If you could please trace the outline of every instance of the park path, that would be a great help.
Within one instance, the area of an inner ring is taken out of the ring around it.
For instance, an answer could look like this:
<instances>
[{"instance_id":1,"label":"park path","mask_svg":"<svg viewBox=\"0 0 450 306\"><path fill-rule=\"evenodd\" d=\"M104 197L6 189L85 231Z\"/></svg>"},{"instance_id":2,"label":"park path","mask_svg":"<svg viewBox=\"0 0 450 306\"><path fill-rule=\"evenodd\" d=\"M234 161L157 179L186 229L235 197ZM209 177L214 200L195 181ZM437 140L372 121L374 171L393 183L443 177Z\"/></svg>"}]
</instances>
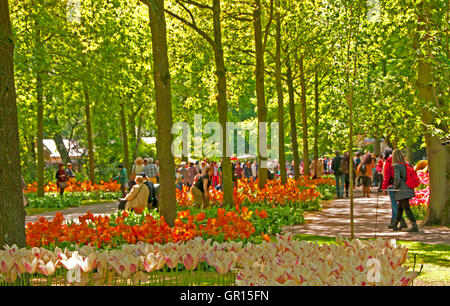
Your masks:
<instances>
[{"instance_id":1,"label":"park path","mask_svg":"<svg viewBox=\"0 0 450 306\"><path fill-rule=\"evenodd\" d=\"M25 223L32 222L36 222L40 217L44 217L48 220L53 220L56 214L61 212L66 220L71 220L75 221L81 216L85 215L88 210L95 215L102 215L111 214L117 212L118 205L118 201L115 202L98 204L93 205L89 205L71 208L55 211L38 214L28 215L27 214Z\"/></svg>"},{"instance_id":2,"label":"park path","mask_svg":"<svg viewBox=\"0 0 450 306\"><path fill-rule=\"evenodd\" d=\"M377 202L376 193L372 193L370 198L362 198L361 188L355 189L354 210L354 229L356 238L369 238L380 237L389 239L394 238L399 240L418 241L433 244L445 244L450 245L450 228L446 227L422 227L422 221L418 221L419 233L408 233L404 231L394 232L386 227L390 222L391 212L389 196L380 195L378 199L378 213L377 210ZM286 227L284 229L294 234L304 234L335 237L339 234L344 237L350 237L350 203L349 199L337 199L329 201L322 201L322 210L319 212L305 212L305 224ZM103 215L117 212L118 202L112 202L94 205L84 206L34 215L30 215L26 217L26 222L35 222L42 216L48 220L52 220L57 212L63 213L65 219L75 220L89 211L95 215ZM408 226L410 226L409 220L407 220Z\"/></svg>"},{"instance_id":3,"label":"park path","mask_svg":"<svg viewBox=\"0 0 450 306\"><path fill-rule=\"evenodd\" d=\"M391 207L389 197L382 194L379 195L377 204L377 196L376 192L372 192L370 198L363 198L361 188L356 188L354 194L354 228L355 238L371 238L378 237L390 239L394 238L398 240L417 241L432 244L445 244L450 245L450 228L441 226L423 227L421 219L417 222L419 229L419 233L409 233L405 231L399 231L395 232L387 228L390 222L391 214ZM339 234L343 237L350 237L350 199L337 199L329 201L322 201L322 210L318 212L305 212L305 224L286 227L284 229L294 234L305 234L334 237ZM405 220L410 228L410 223L408 219Z\"/></svg>"}]
</instances>

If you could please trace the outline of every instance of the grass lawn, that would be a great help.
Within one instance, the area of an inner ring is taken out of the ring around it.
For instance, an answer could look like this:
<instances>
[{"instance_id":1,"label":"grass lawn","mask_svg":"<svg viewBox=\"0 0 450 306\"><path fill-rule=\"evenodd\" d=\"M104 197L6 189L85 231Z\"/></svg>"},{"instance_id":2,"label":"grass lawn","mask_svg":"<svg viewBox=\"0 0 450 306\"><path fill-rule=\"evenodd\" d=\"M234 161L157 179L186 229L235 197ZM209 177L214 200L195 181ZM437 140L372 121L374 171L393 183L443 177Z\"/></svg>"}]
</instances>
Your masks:
<instances>
[{"instance_id":1,"label":"grass lawn","mask_svg":"<svg viewBox=\"0 0 450 306\"><path fill-rule=\"evenodd\" d=\"M419 271L421 265L423 265L423 269L421 273L414 281L414 285L419 285L450 286L450 245L436 244L427 244L420 242L405 241L397 240L397 243L405 245L408 247L408 259L406 263L412 271L414 264L414 254L416 257L415 271ZM312 235L295 235L297 239L314 242L315 240L319 244L327 243L330 244L335 243L335 237L328 237Z\"/></svg>"},{"instance_id":2,"label":"grass lawn","mask_svg":"<svg viewBox=\"0 0 450 306\"><path fill-rule=\"evenodd\" d=\"M25 208L27 215L41 214L47 212L57 211L60 210L69 209L69 207L67 208ZM97 205L95 204L110 203L115 201L113 200L83 200L82 202L82 206Z\"/></svg>"}]
</instances>

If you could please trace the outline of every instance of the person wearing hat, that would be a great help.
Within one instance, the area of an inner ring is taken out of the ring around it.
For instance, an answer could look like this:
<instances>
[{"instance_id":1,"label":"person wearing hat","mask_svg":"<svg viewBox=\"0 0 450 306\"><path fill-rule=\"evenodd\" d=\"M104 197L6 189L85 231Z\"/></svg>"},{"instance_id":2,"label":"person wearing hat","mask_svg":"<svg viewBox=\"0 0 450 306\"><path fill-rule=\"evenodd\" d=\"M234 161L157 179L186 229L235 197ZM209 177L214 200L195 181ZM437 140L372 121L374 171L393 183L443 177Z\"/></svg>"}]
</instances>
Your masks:
<instances>
[{"instance_id":1,"label":"person wearing hat","mask_svg":"<svg viewBox=\"0 0 450 306\"><path fill-rule=\"evenodd\" d=\"M64 190L67 186L67 178L66 173L64 169L64 165L60 163L58 169L55 174L55 178L57 179L57 185L60 192L60 195L63 196L64 192Z\"/></svg>"},{"instance_id":2,"label":"person wearing hat","mask_svg":"<svg viewBox=\"0 0 450 306\"><path fill-rule=\"evenodd\" d=\"M117 181L119 182L121 186L122 197L123 199L126 195L126 191L128 188L128 177L127 172L122 163L118 165L119 174L115 177L112 178L112 181Z\"/></svg>"}]
</instances>

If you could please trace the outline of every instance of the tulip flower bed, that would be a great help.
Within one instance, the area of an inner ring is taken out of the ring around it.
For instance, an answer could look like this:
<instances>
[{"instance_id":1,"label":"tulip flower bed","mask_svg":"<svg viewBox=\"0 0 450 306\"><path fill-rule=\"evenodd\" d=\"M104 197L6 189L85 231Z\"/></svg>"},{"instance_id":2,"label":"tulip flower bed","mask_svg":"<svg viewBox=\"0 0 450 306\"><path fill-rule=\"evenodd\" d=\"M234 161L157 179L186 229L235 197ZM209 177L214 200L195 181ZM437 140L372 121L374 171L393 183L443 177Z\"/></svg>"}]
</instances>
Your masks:
<instances>
[{"instance_id":1,"label":"tulip flower bed","mask_svg":"<svg viewBox=\"0 0 450 306\"><path fill-rule=\"evenodd\" d=\"M238 187L234 189L233 199L235 204L248 206L249 204L260 203L264 203L269 207L273 206L286 205L300 208L304 210L320 210L320 205L319 201L325 194L327 198L334 193L333 180L328 178L317 179L313 180L308 177L302 177L298 180L288 179L286 186L281 184L280 180L274 180L268 181L265 188L261 189L258 188L258 182L248 182L245 180L239 180ZM186 188L183 193L177 189L177 196L178 204L182 206L188 207L192 206L192 194ZM210 192L211 200L211 204L221 208L223 201L223 193L214 189Z\"/></svg>"},{"instance_id":2,"label":"tulip flower bed","mask_svg":"<svg viewBox=\"0 0 450 306\"><path fill-rule=\"evenodd\" d=\"M424 218L426 214L429 202L430 191L429 182L429 174L422 172L417 172L421 183L419 187L415 191L416 196L410 200L411 208L416 219L420 220Z\"/></svg>"},{"instance_id":3,"label":"tulip flower bed","mask_svg":"<svg viewBox=\"0 0 450 306\"><path fill-rule=\"evenodd\" d=\"M80 182L79 180L75 182L68 182L67 181L68 185L65 189L65 193L78 192L120 192L120 184L114 181L105 182L100 180L100 184L93 183L89 181ZM44 188L44 192L47 193L51 192L58 193L59 191L57 184L54 182L49 182ZM24 191L26 194L35 193L37 192L37 181L31 184L27 184Z\"/></svg>"},{"instance_id":4,"label":"tulip flower bed","mask_svg":"<svg viewBox=\"0 0 450 306\"><path fill-rule=\"evenodd\" d=\"M139 218L130 218L127 211L119 212L117 216L94 216L90 212L79 218L79 222L65 222L63 215L58 212L52 222L42 217L35 223L27 223L26 232L27 245L31 247L45 247L50 248L58 246L83 245L90 244L98 248L115 248L124 244L133 244L138 242L155 243L165 243L191 240L196 237L211 238L218 241L235 240L246 240L256 231L252 222L233 211L227 211L222 208L217 208L213 218L206 218L204 211L194 215L190 214L189 210L179 212L173 228L169 227L162 217L156 218L151 214L146 214ZM258 214L258 218L265 218L264 214Z\"/></svg>"},{"instance_id":5,"label":"tulip flower bed","mask_svg":"<svg viewBox=\"0 0 450 306\"><path fill-rule=\"evenodd\" d=\"M122 245L121 249L107 250L97 250L90 246L77 246L73 250L57 248L51 250L35 247L30 249L5 246L5 250L0 250L0 285L408 285L413 276L403 265L407 257L407 248L395 244L395 240L387 241L379 238L375 241L343 241L339 236L337 245L319 245L315 243L296 240L291 235L287 234L272 241L264 241L258 244L231 241L219 243L197 237L187 242L178 241L174 243L158 244L140 243Z\"/></svg>"}]
</instances>

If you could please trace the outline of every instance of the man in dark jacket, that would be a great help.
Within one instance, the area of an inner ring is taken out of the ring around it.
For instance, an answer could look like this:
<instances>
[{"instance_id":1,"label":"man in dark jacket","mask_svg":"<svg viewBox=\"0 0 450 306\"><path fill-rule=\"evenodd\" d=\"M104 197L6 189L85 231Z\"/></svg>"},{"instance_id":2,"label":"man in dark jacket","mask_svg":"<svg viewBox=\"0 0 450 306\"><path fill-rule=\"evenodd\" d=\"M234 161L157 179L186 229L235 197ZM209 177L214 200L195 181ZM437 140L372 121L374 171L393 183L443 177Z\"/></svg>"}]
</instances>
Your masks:
<instances>
[{"instance_id":1,"label":"man in dark jacket","mask_svg":"<svg viewBox=\"0 0 450 306\"><path fill-rule=\"evenodd\" d=\"M146 185L149 190L148 204L148 208L153 208L157 207L157 196L155 187L153 183L147 178L145 173L140 173L136 175L138 175L142 176L144 179L144 183L142 184Z\"/></svg>"},{"instance_id":2,"label":"man in dark jacket","mask_svg":"<svg viewBox=\"0 0 450 306\"><path fill-rule=\"evenodd\" d=\"M340 167L342 159L342 157L340 153L340 151L336 150L335 153L336 157L332 159L331 169L333 170L336 182L336 194L337 198L343 198L344 190L345 175L340 171Z\"/></svg>"}]
</instances>

